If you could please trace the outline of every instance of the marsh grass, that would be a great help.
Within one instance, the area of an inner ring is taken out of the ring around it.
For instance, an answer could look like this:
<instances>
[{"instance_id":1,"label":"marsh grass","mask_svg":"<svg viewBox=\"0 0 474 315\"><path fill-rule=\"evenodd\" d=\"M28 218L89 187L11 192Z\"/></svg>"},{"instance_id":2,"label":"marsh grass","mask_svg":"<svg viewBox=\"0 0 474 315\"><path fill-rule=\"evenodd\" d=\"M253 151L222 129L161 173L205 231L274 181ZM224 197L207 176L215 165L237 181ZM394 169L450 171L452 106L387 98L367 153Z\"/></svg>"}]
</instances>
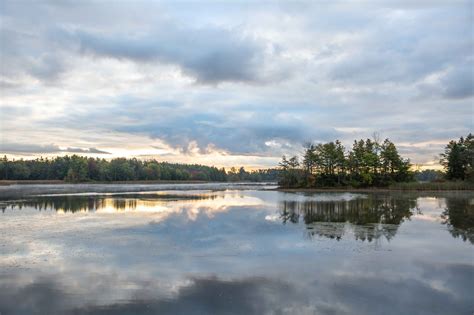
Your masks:
<instances>
[{"instance_id":1,"label":"marsh grass","mask_svg":"<svg viewBox=\"0 0 474 315\"><path fill-rule=\"evenodd\" d=\"M441 191L450 190L474 190L474 183L467 181L445 181L441 182L416 182L396 183L389 186L389 189L398 190L437 190Z\"/></svg>"}]
</instances>

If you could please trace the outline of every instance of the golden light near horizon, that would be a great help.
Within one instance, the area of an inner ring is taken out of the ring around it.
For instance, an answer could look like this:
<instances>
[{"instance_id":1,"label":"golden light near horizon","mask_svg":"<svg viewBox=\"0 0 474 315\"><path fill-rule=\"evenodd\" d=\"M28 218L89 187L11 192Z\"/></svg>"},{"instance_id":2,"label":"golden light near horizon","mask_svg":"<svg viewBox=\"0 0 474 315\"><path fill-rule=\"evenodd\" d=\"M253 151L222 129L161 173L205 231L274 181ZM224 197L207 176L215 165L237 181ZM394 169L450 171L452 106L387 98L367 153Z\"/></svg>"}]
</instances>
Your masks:
<instances>
[{"instance_id":1,"label":"golden light near horizon","mask_svg":"<svg viewBox=\"0 0 474 315\"><path fill-rule=\"evenodd\" d=\"M57 147L62 151L51 153L32 154L30 153L6 153L2 155L10 159L18 159L30 160L40 158L53 159L57 156L67 156L74 155L110 160L116 158L136 158L143 161L152 160L156 160L162 162L185 163L194 163L226 169L244 167L248 170L257 170L278 167L281 156L240 155L218 150L203 152L187 152L169 147L146 146L137 145L130 147L117 148L113 147L105 147L95 148L108 154L99 154L91 152L80 152L88 150L88 148L70 147ZM440 156L432 156L431 159L416 156L413 161L413 170L423 170L427 169L442 170L443 166L439 162ZM428 145L441 152L447 142L437 141ZM402 144L403 148L411 147L415 149L425 146L424 142L419 144ZM349 144L346 148L350 149Z\"/></svg>"}]
</instances>

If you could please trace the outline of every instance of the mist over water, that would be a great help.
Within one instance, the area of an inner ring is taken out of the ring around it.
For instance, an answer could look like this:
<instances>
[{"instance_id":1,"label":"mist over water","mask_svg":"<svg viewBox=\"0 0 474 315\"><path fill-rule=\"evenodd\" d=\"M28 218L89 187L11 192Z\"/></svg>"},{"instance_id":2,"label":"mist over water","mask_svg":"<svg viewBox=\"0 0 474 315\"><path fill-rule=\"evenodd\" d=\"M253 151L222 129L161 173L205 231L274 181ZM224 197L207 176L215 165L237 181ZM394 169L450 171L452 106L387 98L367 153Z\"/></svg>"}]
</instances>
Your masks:
<instances>
[{"instance_id":1,"label":"mist over water","mask_svg":"<svg viewBox=\"0 0 474 315\"><path fill-rule=\"evenodd\" d=\"M473 193L378 193L288 193L262 189L270 186L195 185L186 187L169 185L153 191L145 191L132 185L123 190L95 191L93 187L70 194L64 191L32 193L32 187L23 187L22 198L14 199L4 196L0 204L0 314L323 314L471 314L474 309L472 294L474 290L474 197Z\"/></svg>"}]
</instances>

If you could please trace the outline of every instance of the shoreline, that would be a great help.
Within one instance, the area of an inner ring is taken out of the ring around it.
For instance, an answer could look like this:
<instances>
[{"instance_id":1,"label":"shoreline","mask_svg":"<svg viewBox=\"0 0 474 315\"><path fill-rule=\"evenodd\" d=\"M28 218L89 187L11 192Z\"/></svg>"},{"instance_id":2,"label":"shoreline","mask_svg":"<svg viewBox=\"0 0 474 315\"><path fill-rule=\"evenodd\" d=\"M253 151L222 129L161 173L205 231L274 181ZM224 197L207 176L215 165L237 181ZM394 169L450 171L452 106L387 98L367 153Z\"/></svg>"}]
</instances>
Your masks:
<instances>
[{"instance_id":1,"label":"shoreline","mask_svg":"<svg viewBox=\"0 0 474 315\"><path fill-rule=\"evenodd\" d=\"M265 181L215 181L193 180L142 180L120 181L91 181L71 182L60 180L0 180L0 187L4 186L21 185L118 185L122 184L139 185L172 184L202 184L219 183L236 184L240 183L251 184L262 184L277 185L277 182Z\"/></svg>"},{"instance_id":2,"label":"shoreline","mask_svg":"<svg viewBox=\"0 0 474 315\"><path fill-rule=\"evenodd\" d=\"M122 181L96 181L74 182L69 182L62 180L0 180L0 187L6 187L16 185L39 185L43 186L54 185L69 185L73 186L78 185L144 185L171 184L209 184L214 183L218 184L222 183L233 184L243 183L250 184L262 184L277 185L277 183L271 182L220 182L210 181L188 180L144 180ZM286 188L280 187L268 189L269 190L285 192L305 192L309 193L322 192L365 192L369 193L374 192L440 192L449 191L474 191L474 185L469 185L470 187L462 186L457 188L449 187L442 187L445 185L435 185L438 187L423 187L423 183L419 186L409 187L372 187L362 188L340 187L314 188Z\"/></svg>"},{"instance_id":3,"label":"shoreline","mask_svg":"<svg viewBox=\"0 0 474 315\"><path fill-rule=\"evenodd\" d=\"M188 180L145 180L123 181L94 181L74 182L70 182L62 180L0 180L0 186L23 185L73 185L94 184L105 185L109 184L113 185L122 184L148 184L152 185L157 184L177 184L181 183L186 184L213 183L210 181Z\"/></svg>"},{"instance_id":4,"label":"shoreline","mask_svg":"<svg viewBox=\"0 0 474 315\"><path fill-rule=\"evenodd\" d=\"M471 191L474 192L474 187L467 189L431 189L413 188L409 189L393 188L280 188L270 189L272 190L284 192L306 192L310 193L317 192L359 192L363 193L386 192L463 192L463 191L467 192Z\"/></svg>"},{"instance_id":5,"label":"shoreline","mask_svg":"<svg viewBox=\"0 0 474 315\"><path fill-rule=\"evenodd\" d=\"M171 181L151 182L121 182L93 183L89 182L83 183L73 183L43 182L41 183L28 181L20 184L10 183L10 185L0 185L0 201L11 199L30 197L39 195L62 194L105 194L136 193L160 191L175 190L185 191L188 190L218 190L231 189L237 190L253 188L251 189L258 189L271 183L233 182ZM275 186L269 187L274 188Z\"/></svg>"}]
</instances>

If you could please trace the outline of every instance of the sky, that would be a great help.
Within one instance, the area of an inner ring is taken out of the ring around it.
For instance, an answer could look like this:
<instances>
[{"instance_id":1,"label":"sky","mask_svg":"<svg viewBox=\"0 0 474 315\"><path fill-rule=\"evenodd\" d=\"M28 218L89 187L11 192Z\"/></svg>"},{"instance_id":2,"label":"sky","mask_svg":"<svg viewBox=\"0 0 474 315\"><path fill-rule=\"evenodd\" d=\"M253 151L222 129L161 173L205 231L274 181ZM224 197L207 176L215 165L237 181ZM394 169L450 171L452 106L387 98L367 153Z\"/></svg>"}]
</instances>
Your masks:
<instances>
[{"instance_id":1,"label":"sky","mask_svg":"<svg viewBox=\"0 0 474 315\"><path fill-rule=\"evenodd\" d=\"M340 139L349 149L354 139L371 138L375 133L380 139L389 138L396 143L401 155L425 167L436 167L439 155L448 141L466 135L474 130L474 10L472 1L267 1L261 2L239 1L12 1L0 0L0 153L16 158L31 158L75 154L106 158L122 156L229 167L242 165L251 168L275 167L282 155L301 154L304 142L320 143Z\"/></svg>"}]
</instances>

